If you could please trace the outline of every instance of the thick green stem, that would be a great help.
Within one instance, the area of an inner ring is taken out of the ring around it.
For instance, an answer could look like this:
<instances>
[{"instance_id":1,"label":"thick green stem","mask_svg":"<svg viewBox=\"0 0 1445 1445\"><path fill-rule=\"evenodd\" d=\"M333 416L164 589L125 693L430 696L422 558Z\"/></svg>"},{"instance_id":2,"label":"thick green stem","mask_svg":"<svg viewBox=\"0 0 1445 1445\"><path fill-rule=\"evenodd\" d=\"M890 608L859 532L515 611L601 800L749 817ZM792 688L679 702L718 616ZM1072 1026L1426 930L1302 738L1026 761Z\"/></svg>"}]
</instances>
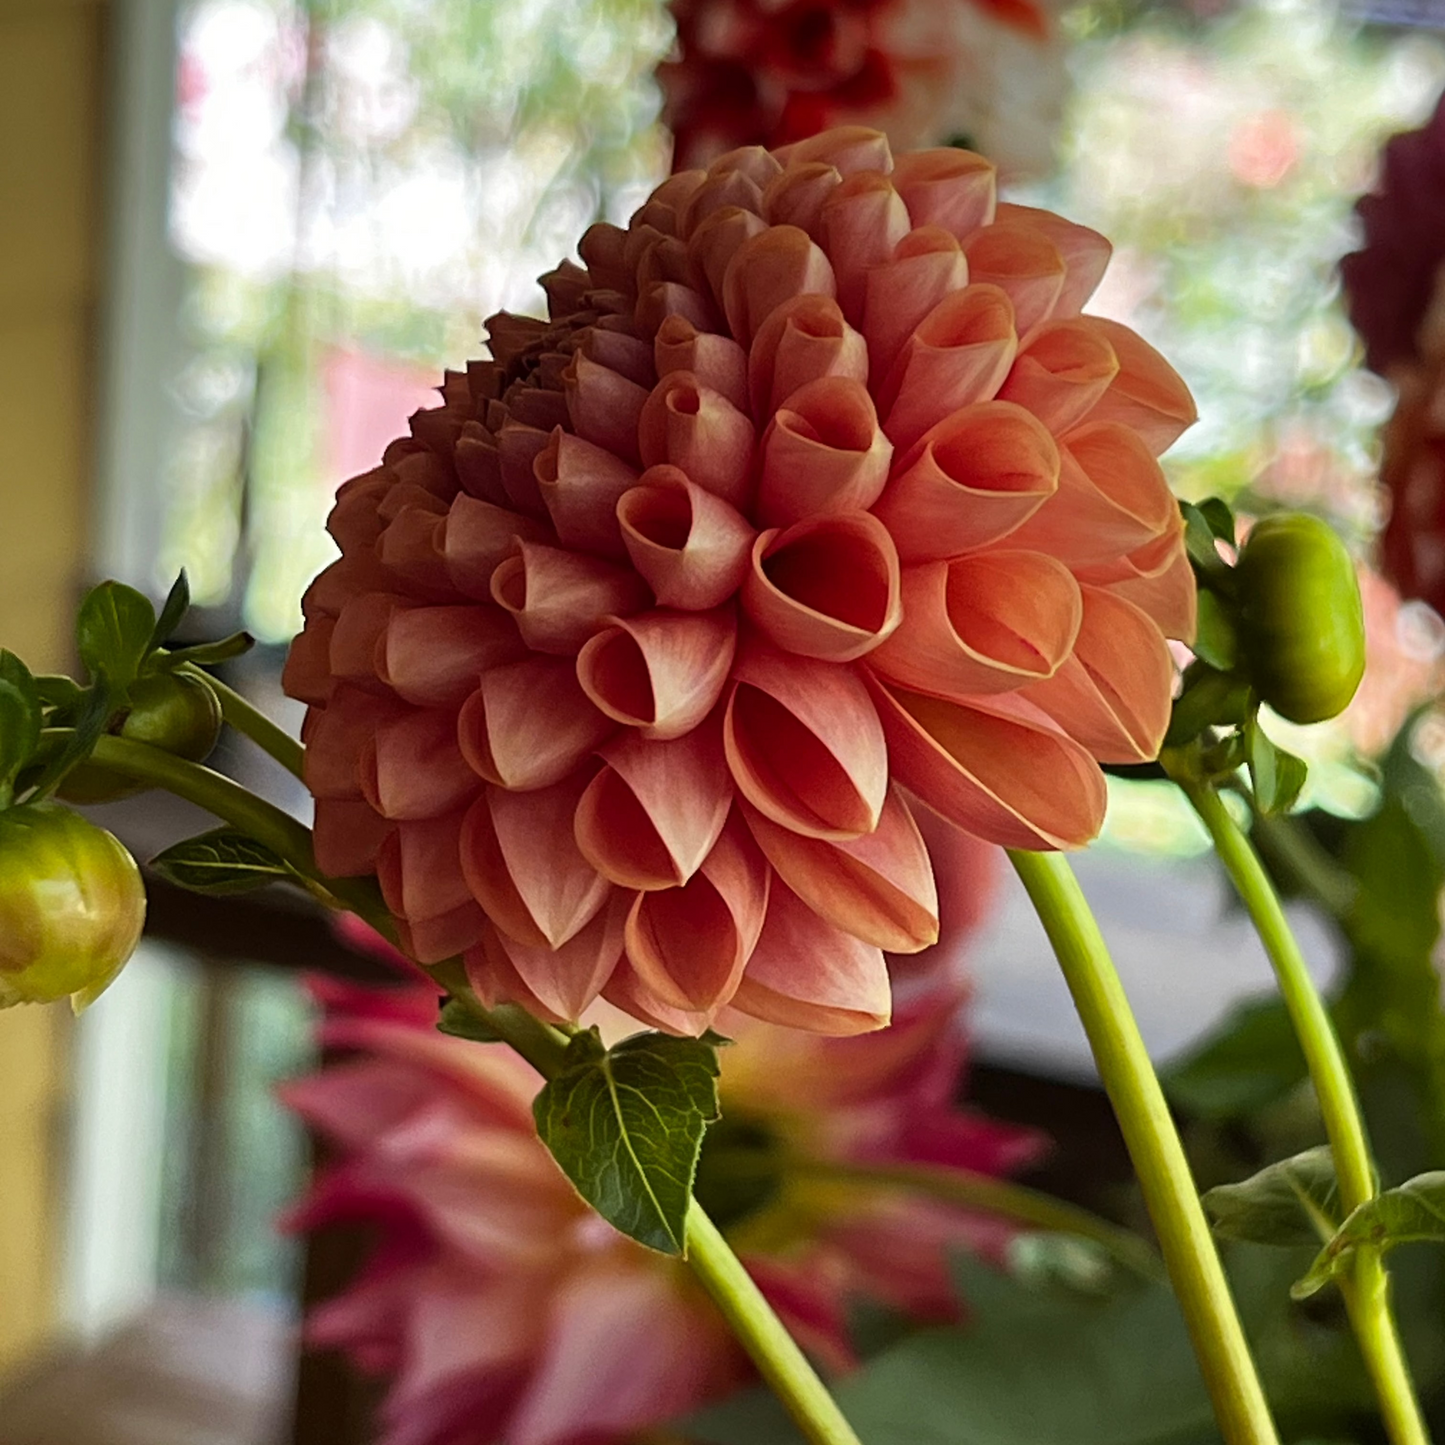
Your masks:
<instances>
[{"instance_id":1,"label":"thick green stem","mask_svg":"<svg viewBox=\"0 0 1445 1445\"><path fill-rule=\"evenodd\" d=\"M1229 1445L1277 1445L1278 1438L1176 1128L1104 941L1069 865L1061 855L1014 851L1009 855L1036 909L1057 956L1129 1150L1223 1435Z\"/></svg>"},{"instance_id":2,"label":"thick green stem","mask_svg":"<svg viewBox=\"0 0 1445 1445\"><path fill-rule=\"evenodd\" d=\"M1342 1211L1347 1215L1377 1194L1378 1182L1363 1120L1347 1061L1323 1000L1312 979L1270 879L1260 859L1212 784L1184 777L1179 782L1210 833L1218 855L1254 923L1275 972L1282 997L1305 1056L1332 1151ZM1378 1249L1360 1248L1345 1297L1363 1357L1372 1378L1391 1440L1397 1445L1428 1445L1429 1441L1390 1308L1388 1280Z\"/></svg>"},{"instance_id":3,"label":"thick green stem","mask_svg":"<svg viewBox=\"0 0 1445 1445\"><path fill-rule=\"evenodd\" d=\"M187 663L177 668L178 672L203 679L216 694L224 721L237 731L250 738L284 768L298 779L302 778L304 747L238 692L193 664Z\"/></svg>"}]
</instances>

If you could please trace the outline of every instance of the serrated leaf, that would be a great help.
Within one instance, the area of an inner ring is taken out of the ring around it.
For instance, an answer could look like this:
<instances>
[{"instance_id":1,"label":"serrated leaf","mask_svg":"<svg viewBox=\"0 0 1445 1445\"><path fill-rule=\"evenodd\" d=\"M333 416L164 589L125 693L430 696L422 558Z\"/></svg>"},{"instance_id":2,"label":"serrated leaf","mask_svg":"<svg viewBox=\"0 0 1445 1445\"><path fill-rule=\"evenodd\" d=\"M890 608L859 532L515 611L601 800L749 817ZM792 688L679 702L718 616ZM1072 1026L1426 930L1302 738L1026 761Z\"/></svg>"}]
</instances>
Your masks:
<instances>
[{"instance_id":1,"label":"serrated leaf","mask_svg":"<svg viewBox=\"0 0 1445 1445\"><path fill-rule=\"evenodd\" d=\"M1295 1299L1308 1298L1350 1268L1355 1251L1366 1245L1386 1251L1400 1244L1419 1242L1445 1243L1445 1171L1431 1171L1386 1191L1355 1209L1317 1256L1306 1275L1293 1286L1291 1293Z\"/></svg>"},{"instance_id":2,"label":"serrated leaf","mask_svg":"<svg viewBox=\"0 0 1445 1445\"><path fill-rule=\"evenodd\" d=\"M194 892L218 896L241 894L276 882L294 879L295 875L282 858L263 844L236 830L220 828L173 845L151 860L150 867L168 881Z\"/></svg>"},{"instance_id":3,"label":"serrated leaf","mask_svg":"<svg viewBox=\"0 0 1445 1445\"><path fill-rule=\"evenodd\" d=\"M1297 800L1307 778L1307 767L1303 760L1277 746L1259 725L1257 719L1252 719L1245 729L1245 755L1257 809L1266 816L1287 812Z\"/></svg>"},{"instance_id":4,"label":"serrated leaf","mask_svg":"<svg viewBox=\"0 0 1445 1445\"><path fill-rule=\"evenodd\" d=\"M1196 634L1191 646L1193 652L1212 667L1226 673L1235 667L1238 657L1238 638L1228 605L1211 588L1199 588L1197 599L1197 621Z\"/></svg>"},{"instance_id":5,"label":"serrated leaf","mask_svg":"<svg viewBox=\"0 0 1445 1445\"><path fill-rule=\"evenodd\" d=\"M459 999L448 997L443 1000L440 1008L437 1026L439 1031L450 1036L476 1042L489 1043L501 1041L501 1036Z\"/></svg>"},{"instance_id":6,"label":"serrated leaf","mask_svg":"<svg viewBox=\"0 0 1445 1445\"><path fill-rule=\"evenodd\" d=\"M1273 998L1241 1005L1228 1016L1215 1034L1206 1039L1194 1052L1161 1072L1161 1080L1171 1102L1204 1119L1223 1120L1249 1115L1285 1096L1307 1077L1307 1066L1287 1010L1280 1000Z\"/></svg>"},{"instance_id":7,"label":"serrated leaf","mask_svg":"<svg viewBox=\"0 0 1445 1445\"><path fill-rule=\"evenodd\" d=\"M125 689L137 676L142 662L150 650L157 619L150 600L134 589L114 581L107 581L93 588L82 601L77 617L76 630L77 653L95 678L104 676L117 691Z\"/></svg>"},{"instance_id":8,"label":"serrated leaf","mask_svg":"<svg viewBox=\"0 0 1445 1445\"><path fill-rule=\"evenodd\" d=\"M1202 1202L1215 1232L1224 1237L1254 1243L1282 1246L1314 1244L1331 1235L1338 1226L1340 1212L1332 1153L1327 1146L1320 1146L1268 1166L1246 1180L1216 1187L1204 1193Z\"/></svg>"},{"instance_id":9,"label":"serrated leaf","mask_svg":"<svg viewBox=\"0 0 1445 1445\"><path fill-rule=\"evenodd\" d=\"M704 1133L719 1114L717 1095L718 1062L714 1046L699 1040L645 1032L606 1050L595 1027L571 1038L562 1070L543 1088L533 1107L539 1135L580 1194L618 1230L649 1247L670 1254L682 1254L692 1184Z\"/></svg>"},{"instance_id":10,"label":"serrated leaf","mask_svg":"<svg viewBox=\"0 0 1445 1445\"><path fill-rule=\"evenodd\" d=\"M190 591L186 572L183 568L179 573L166 598L152 632L150 645L151 649L162 647L175 632L190 606Z\"/></svg>"}]
</instances>

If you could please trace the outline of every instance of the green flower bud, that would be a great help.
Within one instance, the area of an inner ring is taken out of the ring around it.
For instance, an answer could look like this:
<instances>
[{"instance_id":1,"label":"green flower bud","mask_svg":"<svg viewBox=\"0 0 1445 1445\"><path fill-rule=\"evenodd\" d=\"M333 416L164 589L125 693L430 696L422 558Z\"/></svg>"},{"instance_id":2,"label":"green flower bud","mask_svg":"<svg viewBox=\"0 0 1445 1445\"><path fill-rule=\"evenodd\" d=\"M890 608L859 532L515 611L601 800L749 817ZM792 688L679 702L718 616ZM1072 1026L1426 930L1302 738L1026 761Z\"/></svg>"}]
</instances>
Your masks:
<instances>
[{"instance_id":1,"label":"green flower bud","mask_svg":"<svg viewBox=\"0 0 1445 1445\"><path fill-rule=\"evenodd\" d=\"M1362 602L1354 565L1340 538L1325 522L1305 513L1270 515L1255 525L1242 548L1235 571L1241 620L1241 639L1250 680L1260 696L1285 718L1302 725L1325 720L1339 714L1354 696L1365 666L1365 632Z\"/></svg>"},{"instance_id":2,"label":"green flower bud","mask_svg":"<svg viewBox=\"0 0 1445 1445\"><path fill-rule=\"evenodd\" d=\"M143 677L130 686L128 710L115 730L122 737L145 743L191 761L203 762L215 747L222 721L219 703L212 688L198 678L169 672ZM56 793L68 802L88 804L112 801L143 790L144 785L87 761L70 770Z\"/></svg>"},{"instance_id":3,"label":"green flower bud","mask_svg":"<svg viewBox=\"0 0 1445 1445\"><path fill-rule=\"evenodd\" d=\"M134 952L142 932L146 903L140 872L130 854L115 837L69 810L47 803L13 807L0 813L0 1008L28 1002L52 1002L69 995L78 1012L100 995Z\"/></svg>"}]
</instances>

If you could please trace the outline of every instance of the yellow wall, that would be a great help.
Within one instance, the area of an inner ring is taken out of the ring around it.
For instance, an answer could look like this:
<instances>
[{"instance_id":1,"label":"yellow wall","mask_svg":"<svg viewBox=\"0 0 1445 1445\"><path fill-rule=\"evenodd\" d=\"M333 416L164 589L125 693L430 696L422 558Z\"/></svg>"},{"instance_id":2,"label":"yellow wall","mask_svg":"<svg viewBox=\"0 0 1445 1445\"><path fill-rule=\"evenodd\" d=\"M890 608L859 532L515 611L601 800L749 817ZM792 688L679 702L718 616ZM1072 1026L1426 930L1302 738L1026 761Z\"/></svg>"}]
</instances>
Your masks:
<instances>
[{"instance_id":1,"label":"yellow wall","mask_svg":"<svg viewBox=\"0 0 1445 1445\"><path fill-rule=\"evenodd\" d=\"M72 602L85 570L95 378L94 322L98 268L101 76L104 0L0 0L0 640L40 671L65 667ZM43 1339L53 1319L55 1243L59 1216L56 1143L63 1096L64 1020L57 1011L21 1008L0 1013L0 1371L28 1355Z\"/></svg>"}]
</instances>

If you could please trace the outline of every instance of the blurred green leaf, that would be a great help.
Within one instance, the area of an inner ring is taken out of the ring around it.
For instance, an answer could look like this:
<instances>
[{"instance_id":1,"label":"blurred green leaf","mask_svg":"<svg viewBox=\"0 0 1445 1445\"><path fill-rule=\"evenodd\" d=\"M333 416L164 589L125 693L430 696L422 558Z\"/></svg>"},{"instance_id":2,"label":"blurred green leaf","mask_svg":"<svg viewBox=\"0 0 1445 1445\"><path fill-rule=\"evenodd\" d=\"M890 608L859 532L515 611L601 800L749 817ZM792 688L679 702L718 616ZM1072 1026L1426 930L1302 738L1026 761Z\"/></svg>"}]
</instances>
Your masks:
<instances>
[{"instance_id":1,"label":"blurred green leaf","mask_svg":"<svg viewBox=\"0 0 1445 1445\"><path fill-rule=\"evenodd\" d=\"M1196 634L1191 646L1194 653L1211 666L1223 672L1229 672L1238 662L1238 639L1228 605L1213 591L1206 588L1199 591L1197 601L1198 616Z\"/></svg>"},{"instance_id":2,"label":"blurred green leaf","mask_svg":"<svg viewBox=\"0 0 1445 1445\"><path fill-rule=\"evenodd\" d=\"M1321 1146L1270 1165L1242 1182L1215 1187L1204 1194L1203 1203L1215 1233L1228 1238L1267 1245L1314 1245L1334 1232L1340 1220L1336 1177L1330 1148Z\"/></svg>"},{"instance_id":3,"label":"blurred green leaf","mask_svg":"<svg viewBox=\"0 0 1445 1445\"><path fill-rule=\"evenodd\" d=\"M8 802L12 783L32 757L39 742L43 719L40 695L34 679L23 662L12 652L0 650L0 807Z\"/></svg>"},{"instance_id":4,"label":"blurred green leaf","mask_svg":"<svg viewBox=\"0 0 1445 1445\"><path fill-rule=\"evenodd\" d=\"M134 589L112 580L94 587L83 600L77 614L76 637L78 655L94 677L104 676L116 691L123 691L137 677L142 661L150 650L157 620L150 600Z\"/></svg>"},{"instance_id":5,"label":"blurred green leaf","mask_svg":"<svg viewBox=\"0 0 1445 1445\"><path fill-rule=\"evenodd\" d=\"M1303 760L1275 745L1254 717L1245 727L1245 755L1256 807L1267 816L1286 812L1294 805L1307 778L1307 767Z\"/></svg>"},{"instance_id":6,"label":"blurred green leaf","mask_svg":"<svg viewBox=\"0 0 1445 1445\"><path fill-rule=\"evenodd\" d=\"M1171 1102L1203 1118L1218 1120L1249 1115L1287 1095L1307 1077L1307 1067L1284 1003L1272 998L1240 1005L1228 1015L1219 1030L1188 1056L1165 1069L1160 1077Z\"/></svg>"}]
</instances>

